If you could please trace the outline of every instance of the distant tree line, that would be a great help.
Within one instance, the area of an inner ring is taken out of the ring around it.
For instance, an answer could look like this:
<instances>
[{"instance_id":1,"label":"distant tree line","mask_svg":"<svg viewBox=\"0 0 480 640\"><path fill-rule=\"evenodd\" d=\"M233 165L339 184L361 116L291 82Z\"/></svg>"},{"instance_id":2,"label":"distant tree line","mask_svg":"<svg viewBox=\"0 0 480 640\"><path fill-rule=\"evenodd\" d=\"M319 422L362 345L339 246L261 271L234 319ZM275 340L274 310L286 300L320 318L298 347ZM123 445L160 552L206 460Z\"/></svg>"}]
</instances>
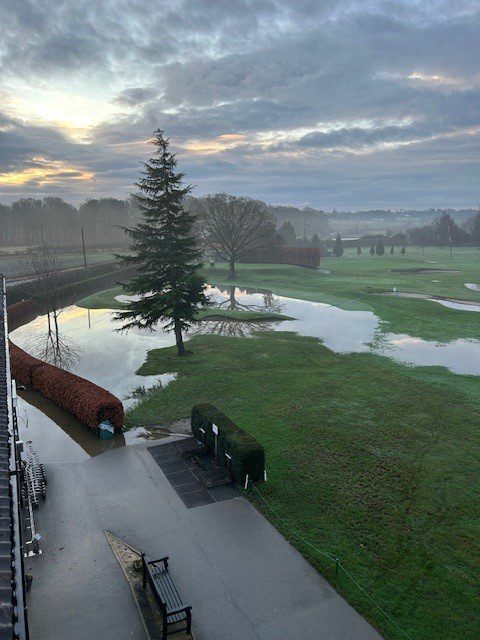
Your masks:
<instances>
[{"instance_id":1,"label":"distant tree line","mask_svg":"<svg viewBox=\"0 0 480 640\"><path fill-rule=\"evenodd\" d=\"M457 245L472 245L480 247L480 210L463 226L459 226L448 212L445 212L429 224L419 227L412 228L408 233L411 243L418 246L422 249L427 246L436 246L447 247L452 253L452 248Z\"/></svg>"},{"instance_id":2,"label":"distant tree line","mask_svg":"<svg viewBox=\"0 0 480 640\"><path fill-rule=\"evenodd\" d=\"M53 244L65 246L78 245L81 241L81 228L83 228L86 242L90 246L125 244L125 235L120 227L130 227L135 223L137 212L135 205L129 200L122 200L111 198L90 199L76 207L57 197L47 197L42 199L27 198L18 200L9 205L0 204L0 246L31 246L43 244Z\"/></svg>"},{"instance_id":3,"label":"distant tree line","mask_svg":"<svg viewBox=\"0 0 480 640\"><path fill-rule=\"evenodd\" d=\"M439 217L445 213L447 213L453 217L464 220L470 218L476 214L475 209L471 208L459 209L446 209L431 208L427 209L418 209L386 210L380 209L356 211L334 211L326 214L330 220L354 222L356 220L389 220L393 223L402 219L417 218L423 218L427 220L431 220Z\"/></svg>"},{"instance_id":4,"label":"distant tree line","mask_svg":"<svg viewBox=\"0 0 480 640\"><path fill-rule=\"evenodd\" d=\"M407 234L399 233L386 239L389 244L402 246L408 243L421 247L430 246L443 246L451 248L457 245L472 245L480 247L480 212L471 209L459 211L430 209L421 211L405 211L401 212L377 210L354 212L336 212L328 214L308 207L278 206L268 205L261 201L223 194L202 198L195 198L189 195L185 196L185 207L193 211L199 218L196 230L205 244L212 246L222 245L223 254L230 260L243 260L248 253L243 246L233 246L232 239L237 223L241 223L244 230L248 228L257 240L249 244L275 247L280 242L291 248L318 248L324 254L327 250L326 242L319 238L330 231L329 220L349 216L362 219L386 216L406 216L410 214L439 215L426 225L412 228ZM54 244L64 246L79 246L81 242L81 231L83 227L86 243L89 247L100 246L116 246L125 244L126 238L122 228L134 226L139 218L138 206L132 198L125 200L110 198L89 199L77 207L58 197L47 197L42 199L26 198L18 200L9 205L0 204L0 246L33 246L43 244ZM217 210L222 203L223 215L216 222L216 230L213 224L212 204L214 197ZM378 237L364 236L357 241L363 246L375 244ZM252 212L249 225L240 220L251 208ZM469 218L463 220L461 227L455 220L452 214L460 218L469 213ZM357 240L346 242L343 246L356 245ZM261 219L261 224L255 225L256 218ZM210 215L205 214L210 208ZM278 229L275 233L275 223Z\"/></svg>"},{"instance_id":5,"label":"distant tree line","mask_svg":"<svg viewBox=\"0 0 480 640\"><path fill-rule=\"evenodd\" d=\"M295 248L317 248L324 251L325 249L324 243L320 239L316 232L311 237L303 236L297 237L294 227L290 221L285 221L279 229L278 233L282 239L284 244L287 246Z\"/></svg>"},{"instance_id":6,"label":"distant tree line","mask_svg":"<svg viewBox=\"0 0 480 640\"><path fill-rule=\"evenodd\" d=\"M279 205L266 205L269 211L276 221L279 228L287 221L292 227L295 234L302 238L308 235L313 235L321 236L326 234L330 231L329 220L329 215L323 211L308 207L299 208L299 207Z\"/></svg>"}]
</instances>

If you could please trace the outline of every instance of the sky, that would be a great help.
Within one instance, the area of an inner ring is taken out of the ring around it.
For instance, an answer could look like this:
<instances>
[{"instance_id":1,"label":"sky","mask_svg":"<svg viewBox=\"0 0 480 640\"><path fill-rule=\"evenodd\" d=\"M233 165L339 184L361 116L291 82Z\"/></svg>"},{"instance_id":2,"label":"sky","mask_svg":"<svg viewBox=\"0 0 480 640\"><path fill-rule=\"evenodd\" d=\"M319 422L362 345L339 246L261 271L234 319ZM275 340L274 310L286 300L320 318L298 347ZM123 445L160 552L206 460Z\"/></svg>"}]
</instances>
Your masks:
<instances>
[{"instance_id":1,"label":"sky","mask_svg":"<svg viewBox=\"0 0 480 640\"><path fill-rule=\"evenodd\" d=\"M10 202L21 197L60 196L74 203L99 196L126 197L131 193L141 164L152 151L147 142L155 128L164 129L195 196L222 191L255 197L271 203L334 209L460 207L477 206L480 199L480 0L101 0L0 0L0 202Z\"/></svg>"}]
</instances>

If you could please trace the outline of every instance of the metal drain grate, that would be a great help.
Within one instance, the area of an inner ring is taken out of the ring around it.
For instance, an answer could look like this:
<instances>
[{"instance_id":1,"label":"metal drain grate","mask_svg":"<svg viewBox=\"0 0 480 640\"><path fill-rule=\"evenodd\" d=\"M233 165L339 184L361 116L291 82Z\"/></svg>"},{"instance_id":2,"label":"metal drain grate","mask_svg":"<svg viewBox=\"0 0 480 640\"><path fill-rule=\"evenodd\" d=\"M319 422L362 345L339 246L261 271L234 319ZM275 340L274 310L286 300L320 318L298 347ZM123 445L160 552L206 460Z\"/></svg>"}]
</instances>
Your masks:
<instances>
[{"instance_id":1,"label":"metal drain grate","mask_svg":"<svg viewBox=\"0 0 480 640\"><path fill-rule=\"evenodd\" d=\"M204 472L191 457L183 458L186 452L199 450L199 444L193 437L176 442L157 445L148 449L150 453L169 481L188 509L238 497L242 494L232 482L207 489L202 485L199 479Z\"/></svg>"}]
</instances>

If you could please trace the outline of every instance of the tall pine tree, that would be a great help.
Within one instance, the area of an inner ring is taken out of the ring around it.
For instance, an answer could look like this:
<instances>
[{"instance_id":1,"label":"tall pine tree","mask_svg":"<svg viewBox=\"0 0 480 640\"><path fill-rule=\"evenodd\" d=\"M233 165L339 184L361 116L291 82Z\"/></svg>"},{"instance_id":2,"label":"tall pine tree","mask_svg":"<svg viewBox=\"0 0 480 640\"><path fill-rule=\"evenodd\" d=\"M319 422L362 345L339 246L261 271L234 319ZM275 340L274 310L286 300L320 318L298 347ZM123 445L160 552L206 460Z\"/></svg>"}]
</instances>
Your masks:
<instances>
[{"instance_id":1,"label":"tall pine tree","mask_svg":"<svg viewBox=\"0 0 480 640\"><path fill-rule=\"evenodd\" d=\"M337 257L341 257L343 254L343 243L340 234L337 234L337 236L332 250L333 254Z\"/></svg>"},{"instance_id":2,"label":"tall pine tree","mask_svg":"<svg viewBox=\"0 0 480 640\"><path fill-rule=\"evenodd\" d=\"M191 231L196 217L184 209L183 198L192 190L190 186L182 186L183 173L176 171L177 162L175 156L168 151L169 141L164 137L162 129L154 132L151 142L156 148L154 155L144 164L137 185L139 192L133 196L141 214L141 219L134 228L124 230L132 240L131 248L132 255L120 256L125 264L138 266L137 274L124 286L126 293L141 296L138 300L129 302L125 310L116 314L115 320L125 323L120 331L135 327L152 328L159 322L164 322L164 329L174 331L178 355L186 354L182 333L195 321L195 316L200 306L209 305L208 299L204 293L205 283L198 273L201 266L197 242Z\"/></svg>"},{"instance_id":3,"label":"tall pine tree","mask_svg":"<svg viewBox=\"0 0 480 640\"><path fill-rule=\"evenodd\" d=\"M285 221L279 231L279 233L282 237L286 245L296 246L297 240L296 234L293 226L290 221Z\"/></svg>"},{"instance_id":4,"label":"tall pine tree","mask_svg":"<svg viewBox=\"0 0 480 640\"><path fill-rule=\"evenodd\" d=\"M376 246L375 251L377 255L384 255L385 251L383 240L380 238L379 237Z\"/></svg>"}]
</instances>

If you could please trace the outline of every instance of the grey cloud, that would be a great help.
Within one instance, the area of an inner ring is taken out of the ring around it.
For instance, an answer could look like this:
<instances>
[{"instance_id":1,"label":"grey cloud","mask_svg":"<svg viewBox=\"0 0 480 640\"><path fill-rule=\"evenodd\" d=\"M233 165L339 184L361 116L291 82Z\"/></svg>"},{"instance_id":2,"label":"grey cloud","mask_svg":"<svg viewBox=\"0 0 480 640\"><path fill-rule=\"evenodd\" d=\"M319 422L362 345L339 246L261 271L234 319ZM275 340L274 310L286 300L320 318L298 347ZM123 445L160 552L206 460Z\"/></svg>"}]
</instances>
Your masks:
<instances>
[{"instance_id":1,"label":"grey cloud","mask_svg":"<svg viewBox=\"0 0 480 640\"><path fill-rule=\"evenodd\" d=\"M29 166L38 155L95 172L97 194L127 195L147 149L142 143L160 125L179 148L182 167L201 192L226 189L276 201L309 203L313 206L327 206L331 200L339 206L393 206L434 204L459 206L478 199L474 166L480 138L465 131L480 126L478 72L480 53L480 15L477 1L415 0L327 0L238 0L160 0L147 6L145 0L77 0L1 1L3 48L0 55L4 76L47 82L100 76L107 87L112 77L130 87L110 97L128 111L95 128L90 146L77 144L53 128L0 118L0 171ZM209 157L181 151L187 140L215 138L226 133L246 133L251 143ZM266 148L254 142L257 135L267 131L294 132L303 128L315 131L293 142ZM81 198L88 186L68 183L68 175L58 187L60 195ZM413 71L426 76L447 76L447 84L408 79ZM371 151L385 143L415 143L394 149ZM13 194L11 187L2 189L3 198ZM41 187L52 194L55 185ZM35 193L33 184L24 192Z\"/></svg>"},{"instance_id":2,"label":"grey cloud","mask_svg":"<svg viewBox=\"0 0 480 640\"><path fill-rule=\"evenodd\" d=\"M120 94L114 98L113 102L122 105L130 106L132 107L144 104L157 96L159 92L153 87L133 87L123 90Z\"/></svg>"}]
</instances>

